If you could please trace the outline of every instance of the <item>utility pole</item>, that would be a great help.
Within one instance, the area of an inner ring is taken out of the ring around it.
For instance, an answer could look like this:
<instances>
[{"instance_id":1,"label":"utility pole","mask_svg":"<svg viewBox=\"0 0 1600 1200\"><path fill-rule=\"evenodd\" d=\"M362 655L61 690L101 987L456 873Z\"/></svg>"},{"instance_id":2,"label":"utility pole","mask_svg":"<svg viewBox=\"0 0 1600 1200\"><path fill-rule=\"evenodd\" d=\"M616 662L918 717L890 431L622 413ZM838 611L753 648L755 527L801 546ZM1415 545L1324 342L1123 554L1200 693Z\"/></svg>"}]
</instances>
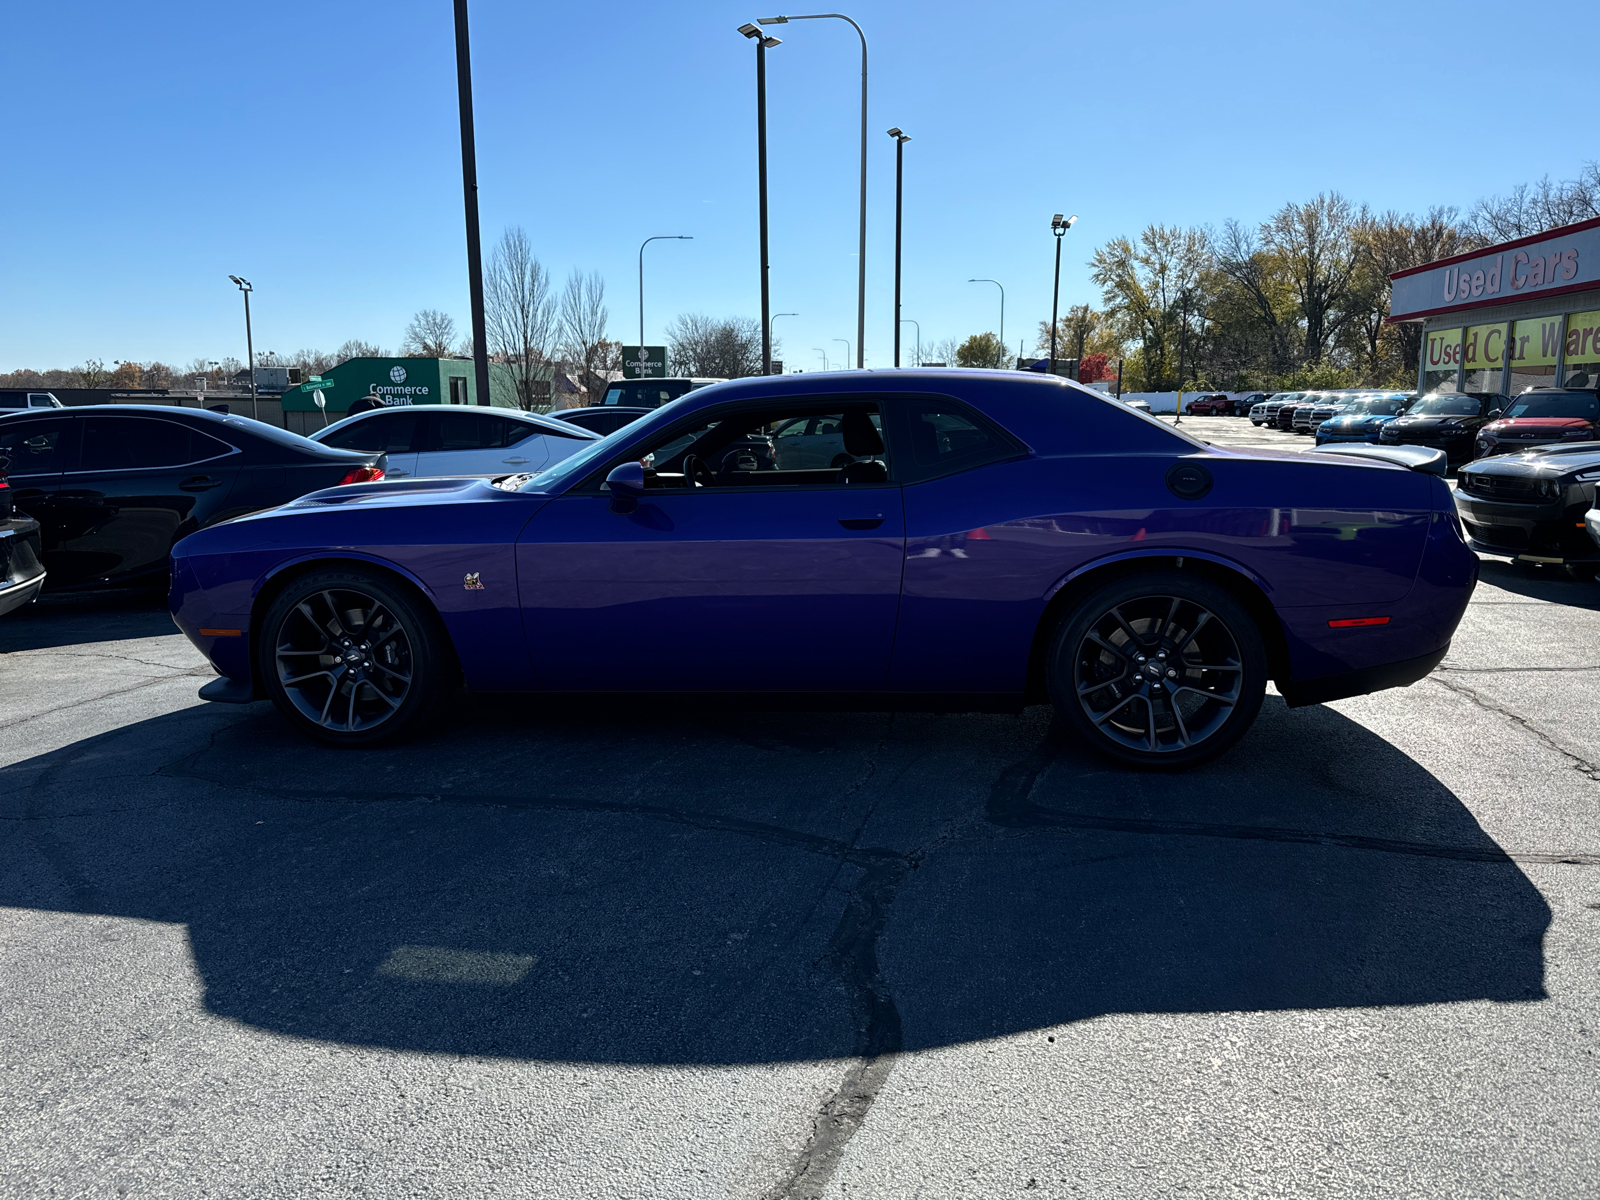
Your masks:
<instances>
[{"instance_id":1,"label":"utility pole","mask_svg":"<svg viewBox=\"0 0 1600 1200\"><path fill-rule=\"evenodd\" d=\"M467 0L454 0L455 35L458 79L458 104L460 123L463 185L473 347L474 377L478 406L491 405L476 169Z\"/></svg>"}]
</instances>

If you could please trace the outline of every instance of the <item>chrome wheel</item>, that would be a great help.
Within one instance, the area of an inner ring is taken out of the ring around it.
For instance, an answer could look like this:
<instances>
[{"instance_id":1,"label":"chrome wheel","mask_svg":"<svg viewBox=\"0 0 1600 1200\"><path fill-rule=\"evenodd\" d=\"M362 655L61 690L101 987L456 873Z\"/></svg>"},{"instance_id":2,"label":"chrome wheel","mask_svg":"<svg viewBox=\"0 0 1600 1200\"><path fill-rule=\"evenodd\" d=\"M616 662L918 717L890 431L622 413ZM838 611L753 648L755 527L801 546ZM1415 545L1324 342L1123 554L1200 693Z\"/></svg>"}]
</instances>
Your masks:
<instances>
[{"instance_id":1,"label":"chrome wheel","mask_svg":"<svg viewBox=\"0 0 1600 1200\"><path fill-rule=\"evenodd\" d=\"M1191 752L1218 734L1245 696L1245 666L1238 639L1220 615L1192 598L1174 595L1145 595L1119 602L1088 622L1071 654L1072 685L1082 713L1101 735L1127 749L1147 756Z\"/></svg>"},{"instance_id":2,"label":"chrome wheel","mask_svg":"<svg viewBox=\"0 0 1600 1200\"><path fill-rule=\"evenodd\" d=\"M284 613L274 634L274 666L284 696L301 715L326 731L349 734L376 729L395 715L411 692L414 664L412 640L390 606L365 591L347 587L330 587L305 594Z\"/></svg>"}]
</instances>

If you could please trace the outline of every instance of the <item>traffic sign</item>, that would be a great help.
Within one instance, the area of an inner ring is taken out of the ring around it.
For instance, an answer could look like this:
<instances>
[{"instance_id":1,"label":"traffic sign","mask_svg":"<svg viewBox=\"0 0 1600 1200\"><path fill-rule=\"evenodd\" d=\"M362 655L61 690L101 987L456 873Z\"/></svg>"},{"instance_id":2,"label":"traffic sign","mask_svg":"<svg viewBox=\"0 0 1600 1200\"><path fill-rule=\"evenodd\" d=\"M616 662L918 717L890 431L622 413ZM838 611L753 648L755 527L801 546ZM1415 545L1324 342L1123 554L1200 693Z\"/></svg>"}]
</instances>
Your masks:
<instances>
[{"instance_id":1,"label":"traffic sign","mask_svg":"<svg viewBox=\"0 0 1600 1200\"><path fill-rule=\"evenodd\" d=\"M307 393L331 389L335 386L335 381L329 380L315 379L300 386L300 391Z\"/></svg>"}]
</instances>

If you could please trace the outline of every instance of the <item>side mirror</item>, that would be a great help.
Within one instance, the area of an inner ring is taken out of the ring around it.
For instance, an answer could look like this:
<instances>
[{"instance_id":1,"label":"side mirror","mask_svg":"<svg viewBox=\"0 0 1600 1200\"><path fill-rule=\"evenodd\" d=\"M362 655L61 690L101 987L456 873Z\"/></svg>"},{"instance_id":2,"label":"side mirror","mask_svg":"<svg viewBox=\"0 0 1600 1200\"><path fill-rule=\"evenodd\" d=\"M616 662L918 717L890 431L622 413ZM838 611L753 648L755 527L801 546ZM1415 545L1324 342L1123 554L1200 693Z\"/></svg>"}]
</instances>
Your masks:
<instances>
[{"instance_id":1,"label":"side mirror","mask_svg":"<svg viewBox=\"0 0 1600 1200\"><path fill-rule=\"evenodd\" d=\"M1488 413L1488 418L1492 420L1500 418L1503 414L1503 409L1495 408Z\"/></svg>"},{"instance_id":2,"label":"side mirror","mask_svg":"<svg viewBox=\"0 0 1600 1200\"><path fill-rule=\"evenodd\" d=\"M625 515L635 511L645 491L643 466L637 461L620 464L609 473L605 482L612 495L610 506L612 512Z\"/></svg>"}]
</instances>

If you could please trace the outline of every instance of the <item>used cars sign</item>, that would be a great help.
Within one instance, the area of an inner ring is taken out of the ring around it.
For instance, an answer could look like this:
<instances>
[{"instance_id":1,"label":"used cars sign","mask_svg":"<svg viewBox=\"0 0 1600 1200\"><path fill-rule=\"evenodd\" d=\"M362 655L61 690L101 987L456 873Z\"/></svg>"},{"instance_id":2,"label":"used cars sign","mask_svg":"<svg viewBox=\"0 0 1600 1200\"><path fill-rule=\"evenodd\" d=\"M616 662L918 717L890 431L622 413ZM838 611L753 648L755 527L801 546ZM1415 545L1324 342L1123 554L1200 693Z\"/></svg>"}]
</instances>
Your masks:
<instances>
[{"instance_id":1,"label":"used cars sign","mask_svg":"<svg viewBox=\"0 0 1600 1200\"><path fill-rule=\"evenodd\" d=\"M1600 288L1600 218L1531 237L1519 239L1483 251L1462 255L1393 274L1390 322L1411 321L1442 313L1509 303L1541 296Z\"/></svg>"}]
</instances>

